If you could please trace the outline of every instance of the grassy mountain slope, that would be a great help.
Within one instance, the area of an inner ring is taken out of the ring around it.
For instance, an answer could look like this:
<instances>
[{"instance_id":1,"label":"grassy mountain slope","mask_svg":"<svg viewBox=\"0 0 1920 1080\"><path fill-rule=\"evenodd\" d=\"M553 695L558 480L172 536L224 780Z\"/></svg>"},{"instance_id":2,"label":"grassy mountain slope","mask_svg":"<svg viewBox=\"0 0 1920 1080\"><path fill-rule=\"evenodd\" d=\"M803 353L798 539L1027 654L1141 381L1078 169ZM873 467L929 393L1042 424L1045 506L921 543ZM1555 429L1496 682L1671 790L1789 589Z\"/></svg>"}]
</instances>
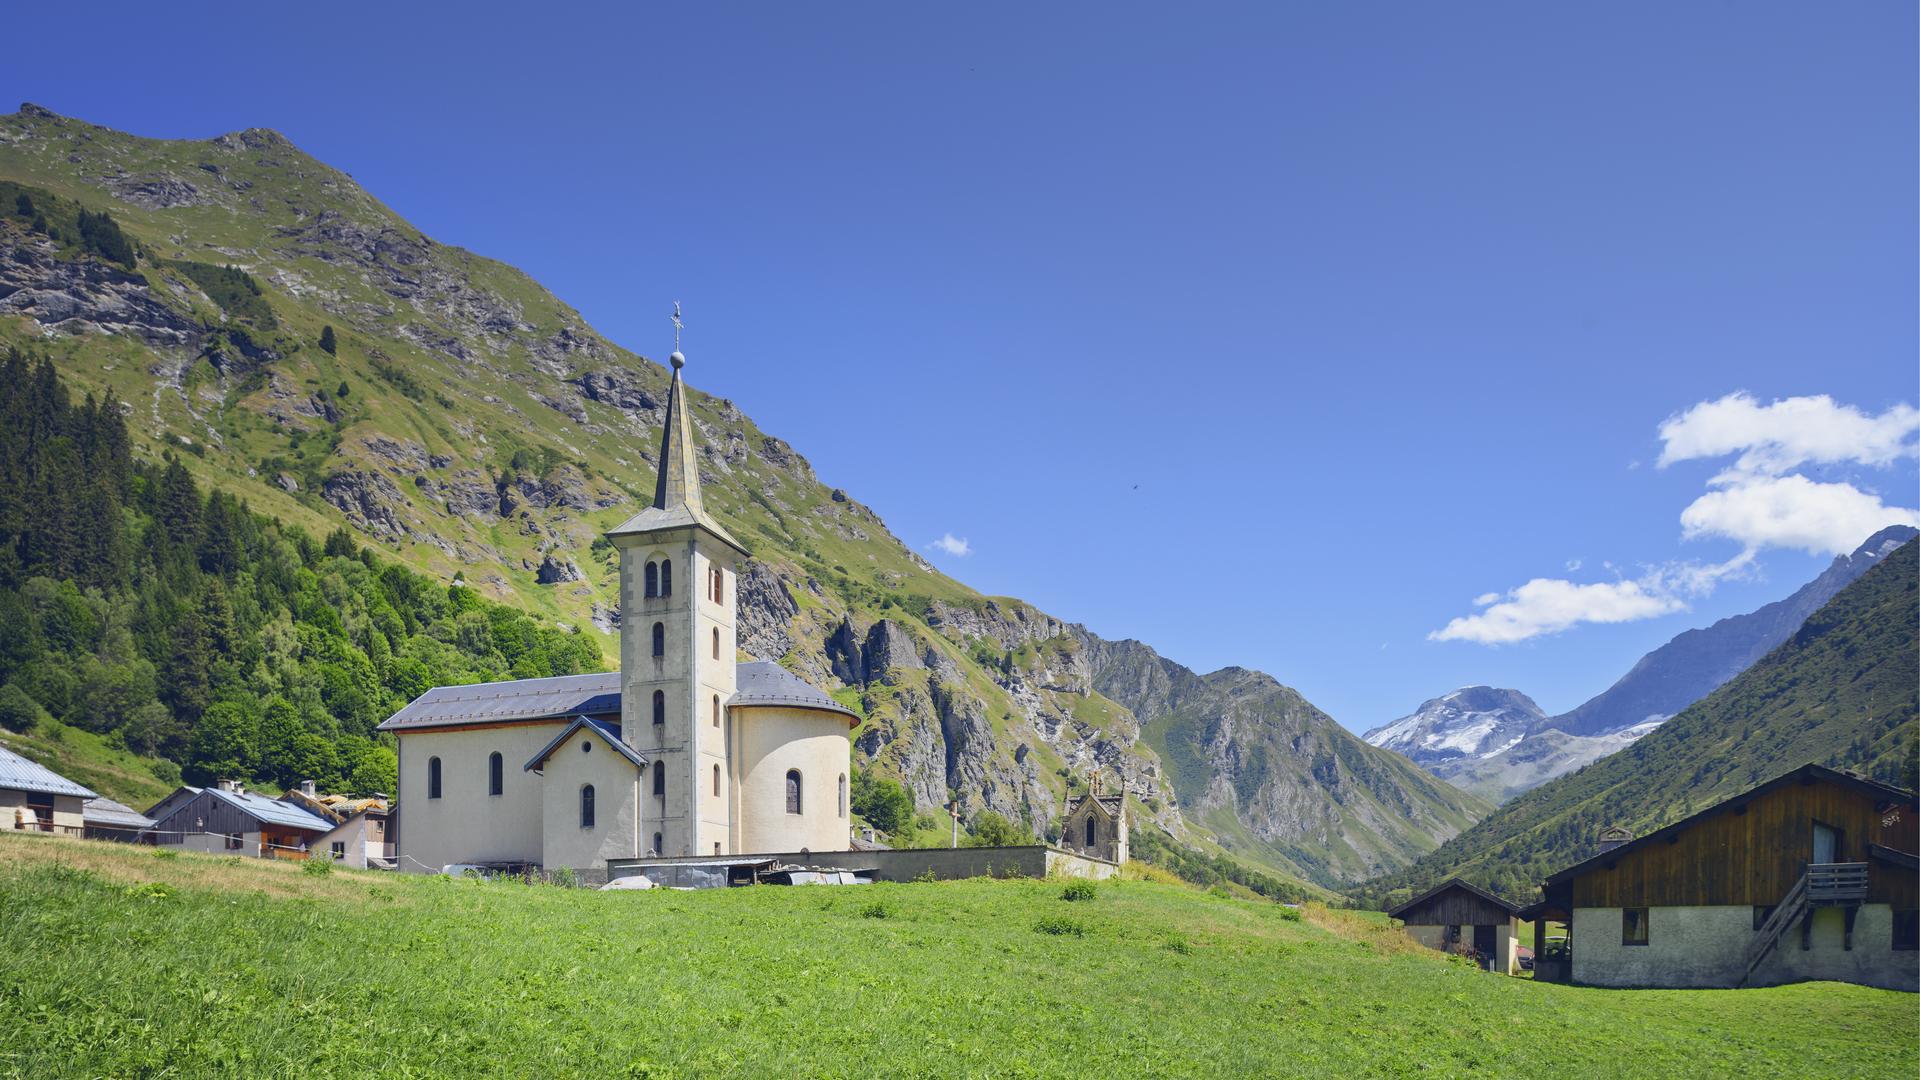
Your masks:
<instances>
[{"instance_id":1,"label":"grassy mountain slope","mask_svg":"<svg viewBox=\"0 0 1920 1080\"><path fill-rule=\"evenodd\" d=\"M1066 901L1059 881L993 880L852 887L607 893L340 870L310 878L291 865L0 834L0 1062L19 1075L130 1075L1081 1076L1906 1076L1920 1068L1914 995L1831 983L1738 991L1607 991L1491 976L1413 944L1378 917L1218 898L1189 888L1143 881L1101 883L1089 899Z\"/></svg>"},{"instance_id":2,"label":"grassy mountain slope","mask_svg":"<svg viewBox=\"0 0 1920 1080\"><path fill-rule=\"evenodd\" d=\"M612 660L617 571L601 533L649 497L667 374L659 365L615 347L522 272L424 236L353 182L270 131L254 129L205 141L143 139L27 107L0 120L0 175L16 202L0 199L0 338L50 353L73 386L123 404L138 452L174 451L202 484L243 496L254 509L319 535L345 521L386 555L555 623L599 629L602 654ZM1138 814L1186 844L1210 845L1188 822L1138 716L1091 685L1080 665L1077 629L1015 600L988 598L939 573L891 534L873 511L817 478L804 458L723 399L694 391L691 402L708 505L755 554L740 587L743 652L784 662L866 715L855 745L881 772L900 778L923 809L957 796L966 817L988 809L1049 835L1068 785L1096 765L1126 786ZM1412 824L1346 837L1349 820L1318 806L1328 844L1367 851L1368 859L1326 858L1329 868L1404 862L1433 843ZM1335 802L1305 768L1272 770L1304 804ZM1458 807L1429 809L1433 789L1414 785L1402 793L1418 820L1456 816ZM125 233L125 249L97 235L103 209Z\"/></svg>"},{"instance_id":3,"label":"grassy mountain slope","mask_svg":"<svg viewBox=\"0 0 1920 1080\"><path fill-rule=\"evenodd\" d=\"M1601 830L1619 825L1641 835L1810 761L1858 771L1912 788L1920 756L1920 543L1909 543L1888 555L1810 616L1795 634L1762 660L1626 749L1523 794L1411 866L1369 884L1364 894L1375 900L1417 891L1457 873L1514 898L1530 897L1543 877L1596 852Z\"/></svg>"}]
</instances>

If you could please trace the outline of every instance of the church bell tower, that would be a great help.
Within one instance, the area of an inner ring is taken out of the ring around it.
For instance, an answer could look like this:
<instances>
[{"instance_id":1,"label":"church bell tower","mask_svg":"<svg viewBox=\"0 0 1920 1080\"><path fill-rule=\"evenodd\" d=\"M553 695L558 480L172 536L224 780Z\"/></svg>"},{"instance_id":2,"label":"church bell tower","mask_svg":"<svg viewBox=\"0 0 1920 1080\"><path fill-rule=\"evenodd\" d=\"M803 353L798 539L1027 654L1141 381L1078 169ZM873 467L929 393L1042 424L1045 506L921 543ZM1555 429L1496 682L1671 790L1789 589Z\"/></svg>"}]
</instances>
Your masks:
<instances>
[{"instance_id":1,"label":"church bell tower","mask_svg":"<svg viewBox=\"0 0 1920 1080\"><path fill-rule=\"evenodd\" d=\"M649 761L641 792L640 850L664 857L727 854L733 830L728 702L736 690L736 590L738 564L748 552L704 509L681 370L687 361L679 350L679 308L675 306L671 381L660 444L654 503L606 535L620 554L622 737Z\"/></svg>"}]
</instances>

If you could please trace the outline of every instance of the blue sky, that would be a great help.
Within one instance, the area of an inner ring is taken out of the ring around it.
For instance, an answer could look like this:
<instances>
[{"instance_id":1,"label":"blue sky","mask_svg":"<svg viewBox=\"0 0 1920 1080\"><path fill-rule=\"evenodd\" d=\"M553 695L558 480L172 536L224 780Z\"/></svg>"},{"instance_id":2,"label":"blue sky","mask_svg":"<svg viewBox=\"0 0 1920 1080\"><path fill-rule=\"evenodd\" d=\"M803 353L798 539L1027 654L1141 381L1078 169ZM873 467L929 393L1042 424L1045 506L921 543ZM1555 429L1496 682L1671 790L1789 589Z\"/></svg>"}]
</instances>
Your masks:
<instances>
[{"instance_id":1,"label":"blue sky","mask_svg":"<svg viewBox=\"0 0 1920 1080\"><path fill-rule=\"evenodd\" d=\"M1878 0L1845 4L1392 5L1114 6L742 5L723 12L329 5L324 17L274 4L207 18L149 5L93 16L86 49L15 50L0 71L0 101L26 101L144 135L193 137L271 126L358 180L432 236L524 267L617 341L653 356L666 351L668 302L686 304L691 382L734 399L945 569L983 591L1019 596L1108 636L1133 636L1202 671L1231 663L1268 670L1354 729L1381 723L1454 686L1482 682L1524 689L1552 713L1576 706L1672 634L1783 596L1826 565L1835 536L1920 505L1912 451L1917 349L1915 8ZM945 534L968 541L964 557L933 549Z\"/></svg>"}]
</instances>

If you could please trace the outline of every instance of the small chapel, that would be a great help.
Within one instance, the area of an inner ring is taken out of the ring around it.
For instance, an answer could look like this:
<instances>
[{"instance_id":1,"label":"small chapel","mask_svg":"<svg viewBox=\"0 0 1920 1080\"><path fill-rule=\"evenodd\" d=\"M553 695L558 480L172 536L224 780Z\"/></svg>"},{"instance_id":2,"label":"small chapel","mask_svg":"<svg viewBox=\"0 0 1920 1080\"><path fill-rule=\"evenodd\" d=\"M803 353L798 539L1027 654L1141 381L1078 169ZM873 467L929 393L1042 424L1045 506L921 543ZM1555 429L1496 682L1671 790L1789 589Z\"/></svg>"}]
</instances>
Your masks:
<instances>
[{"instance_id":1,"label":"small chapel","mask_svg":"<svg viewBox=\"0 0 1920 1080\"><path fill-rule=\"evenodd\" d=\"M859 718L830 696L774 663L737 659L735 585L746 549L704 508L682 373L686 358L675 348L653 503L607 534L618 552L620 572L620 671L432 688L381 724L398 742L401 823L395 856L403 869L431 873L457 865L564 867L593 876L604 873L609 860L848 849L851 730Z\"/></svg>"},{"instance_id":2,"label":"small chapel","mask_svg":"<svg viewBox=\"0 0 1920 1080\"><path fill-rule=\"evenodd\" d=\"M1059 846L1064 850L1117 864L1126 862L1129 854L1128 827L1125 792L1104 793L1101 772L1096 769L1090 777L1087 791L1079 796L1068 795Z\"/></svg>"}]
</instances>

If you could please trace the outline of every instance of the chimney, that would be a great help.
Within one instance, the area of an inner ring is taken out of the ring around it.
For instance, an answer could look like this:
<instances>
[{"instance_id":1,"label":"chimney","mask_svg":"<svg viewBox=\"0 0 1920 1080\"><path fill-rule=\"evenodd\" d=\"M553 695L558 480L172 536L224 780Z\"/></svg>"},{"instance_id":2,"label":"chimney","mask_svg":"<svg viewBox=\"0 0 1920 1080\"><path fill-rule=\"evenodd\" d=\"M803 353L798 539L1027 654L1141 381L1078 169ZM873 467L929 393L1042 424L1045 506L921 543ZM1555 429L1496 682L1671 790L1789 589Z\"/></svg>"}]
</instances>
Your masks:
<instances>
[{"instance_id":1,"label":"chimney","mask_svg":"<svg viewBox=\"0 0 1920 1080\"><path fill-rule=\"evenodd\" d=\"M316 781L309 779L303 780L299 783L299 790L305 796L311 799L317 799Z\"/></svg>"},{"instance_id":2,"label":"chimney","mask_svg":"<svg viewBox=\"0 0 1920 1080\"><path fill-rule=\"evenodd\" d=\"M218 790L231 793L237 793L239 784L235 781L230 779L221 779L216 782Z\"/></svg>"},{"instance_id":3,"label":"chimney","mask_svg":"<svg viewBox=\"0 0 1920 1080\"><path fill-rule=\"evenodd\" d=\"M1603 831L1600 836L1599 843L1599 852L1604 853L1610 851L1627 843L1634 839L1632 832L1622 828L1615 827Z\"/></svg>"}]
</instances>

